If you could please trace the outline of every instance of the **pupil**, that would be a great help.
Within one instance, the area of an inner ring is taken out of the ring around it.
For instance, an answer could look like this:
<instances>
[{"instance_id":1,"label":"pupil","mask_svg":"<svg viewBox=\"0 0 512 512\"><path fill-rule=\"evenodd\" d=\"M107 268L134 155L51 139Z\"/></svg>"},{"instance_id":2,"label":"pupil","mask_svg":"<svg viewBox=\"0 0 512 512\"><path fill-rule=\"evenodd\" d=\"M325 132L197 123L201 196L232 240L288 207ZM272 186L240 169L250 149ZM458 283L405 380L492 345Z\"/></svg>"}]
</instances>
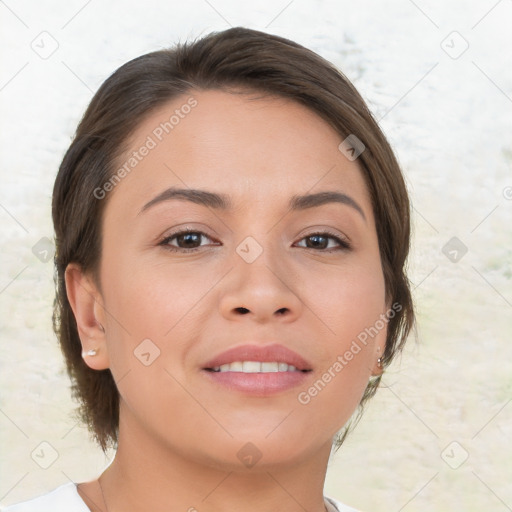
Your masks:
<instances>
[{"instance_id":1,"label":"pupil","mask_svg":"<svg viewBox=\"0 0 512 512\"><path fill-rule=\"evenodd\" d=\"M182 234L180 238L185 241L185 245L186 244L197 242L197 238L198 238L197 234L192 234L188 233L188 234L183 235ZM193 239L195 238L196 240Z\"/></svg>"},{"instance_id":2,"label":"pupil","mask_svg":"<svg viewBox=\"0 0 512 512\"><path fill-rule=\"evenodd\" d=\"M323 248L325 245L325 243L318 243L318 241L323 239L325 242L325 237L324 237L320 235L314 235L307 238L311 239L309 240L314 240L313 247L318 247L320 244Z\"/></svg>"}]
</instances>

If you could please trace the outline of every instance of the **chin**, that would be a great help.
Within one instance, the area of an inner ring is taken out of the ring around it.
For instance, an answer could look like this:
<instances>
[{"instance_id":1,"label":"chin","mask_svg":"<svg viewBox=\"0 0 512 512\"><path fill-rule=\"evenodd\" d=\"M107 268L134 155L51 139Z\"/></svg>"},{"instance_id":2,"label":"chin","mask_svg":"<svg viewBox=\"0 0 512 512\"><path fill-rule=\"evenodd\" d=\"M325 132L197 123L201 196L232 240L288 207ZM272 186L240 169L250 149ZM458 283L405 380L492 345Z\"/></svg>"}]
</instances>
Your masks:
<instances>
[{"instance_id":1,"label":"chin","mask_svg":"<svg viewBox=\"0 0 512 512\"><path fill-rule=\"evenodd\" d=\"M284 429L280 436L274 432L268 435L268 431L239 434L232 432L233 438L216 441L209 439L209 444L205 446L202 455L208 457L208 465L227 471L242 472L249 472L270 471L275 468L295 467L302 461L315 454L318 455L319 450L324 446L328 446L328 454L330 450L331 439L326 439L321 443L303 430L301 435L293 435Z\"/></svg>"}]
</instances>

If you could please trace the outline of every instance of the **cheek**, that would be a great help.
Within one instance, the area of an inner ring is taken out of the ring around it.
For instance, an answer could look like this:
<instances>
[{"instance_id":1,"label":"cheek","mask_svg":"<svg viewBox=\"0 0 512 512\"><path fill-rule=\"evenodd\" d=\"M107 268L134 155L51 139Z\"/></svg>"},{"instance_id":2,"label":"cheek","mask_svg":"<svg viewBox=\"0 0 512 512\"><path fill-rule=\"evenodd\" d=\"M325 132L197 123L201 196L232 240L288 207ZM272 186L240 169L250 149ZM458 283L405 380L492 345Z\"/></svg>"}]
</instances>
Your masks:
<instances>
[{"instance_id":1,"label":"cheek","mask_svg":"<svg viewBox=\"0 0 512 512\"><path fill-rule=\"evenodd\" d=\"M186 379L185 364L187 346L197 335L197 311L194 307L208 288L204 280L195 281L196 287L184 272L166 271L165 267L117 256L113 265L105 258L105 304L108 311L108 350L111 370L120 393L128 409L143 423L149 418L161 418L165 426L172 423L170 414L176 410L188 410L190 398L180 385Z\"/></svg>"},{"instance_id":2,"label":"cheek","mask_svg":"<svg viewBox=\"0 0 512 512\"><path fill-rule=\"evenodd\" d=\"M311 309L317 313L318 319L322 321L330 334L329 339L336 340L340 348L365 329L373 325L385 311L385 288L384 279L379 260L365 258L364 260L354 261L336 268L328 268L316 273L304 273L303 294L311 304Z\"/></svg>"},{"instance_id":3,"label":"cheek","mask_svg":"<svg viewBox=\"0 0 512 512\"><path fill-rule=\"evenodd\" d=\"M168 265L162 258L156 263L150 259L144 260L140 255L131 257L124 256L122 251L113 258L106 257L104 271L105 304L108 312L109 342L109 352L111 356L112 370L121 375L135 366L138 370L137 354L150 352L171 361L179 373L185 365L185 356L190 344L200 335L206 309L200 305L207 302L207 295L218 280L219 272L206 269L206 265L188 265L186 270L178 265Z\"/></svg>"},{"instance_id":4,"label":"cheek","mask_svg":"<svg viewBox=\"0 0 512 512\"><path fill-rule=\"evenodd\" d=\"M106 285L106 299L112 310L113 315L117 314L126 326L127 330L137 336L163 338L173 330L183 326L181 322L188 312L193 313L193 308L215 281L215 276L210 273L204 273L198 268L199 273L192 272L190 267L185 271L176 266L171 266L161 263L145 260L139 256L131 259L119 257L107 272ZM212 281L210 285L208 279Z\"/></svg>"},{"instance_id":5,"label":"cheek","mask_svg":"<svg viewBox=\"0 0 512 512\"><path fill-rule=\"evenodd\" d=\"M314 398L320 410L329 404L339 410L344 417L358 404L376 362L375 345L384 350L387 330L387 323L382 320L385 309L385 285L379 259L369 261L358 261L354 264L340 267L335 271L309 276L303 283L305 296L309 298L309 307L317 314L318 324L324 334L321 349L323 353L322 366L317 384L303 395L303 401L299 396L299 402L304 404Z\"/></svg>"}]
</instances>

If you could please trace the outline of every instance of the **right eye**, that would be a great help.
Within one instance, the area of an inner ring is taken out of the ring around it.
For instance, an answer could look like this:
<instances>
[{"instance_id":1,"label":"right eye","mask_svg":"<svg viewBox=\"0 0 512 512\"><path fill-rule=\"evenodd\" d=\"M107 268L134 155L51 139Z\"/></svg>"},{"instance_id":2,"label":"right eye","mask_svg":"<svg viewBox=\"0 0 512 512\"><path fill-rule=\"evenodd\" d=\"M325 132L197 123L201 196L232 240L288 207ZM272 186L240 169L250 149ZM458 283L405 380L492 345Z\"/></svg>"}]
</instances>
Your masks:
<instances>
[{"instance_id":1,"label":"right eye","mask_svg":"<svg viewBox=\"0 0 512 512\"><path fill-rule=\"evenodd\" d=\"M190 230L182 230L167 236L157 244L168 250L175 252L191 252L199 250L201 246L201 238L204 237L213 240L201 231ZM173 245L169 242L176 240L177 245Z\"/></svg>"}]
</instances>

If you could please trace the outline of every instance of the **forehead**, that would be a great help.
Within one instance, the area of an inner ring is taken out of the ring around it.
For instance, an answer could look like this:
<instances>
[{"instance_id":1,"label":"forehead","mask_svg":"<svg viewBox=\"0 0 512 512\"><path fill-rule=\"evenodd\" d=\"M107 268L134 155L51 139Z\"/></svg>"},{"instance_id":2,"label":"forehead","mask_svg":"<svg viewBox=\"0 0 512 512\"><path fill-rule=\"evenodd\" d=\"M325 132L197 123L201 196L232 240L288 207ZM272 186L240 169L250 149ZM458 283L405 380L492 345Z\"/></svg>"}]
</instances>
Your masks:
<instances>
[{"instance_id":1,"label":"forehead","mask_svg":"<svg viewBox=\"0 0 512 512\"><path fill-rule=\"evenodd\" d=\"M217 90L198 91L193 90L160 107L142 122L129 141L129 150L118 160L116 169L125 170L110 194L108 209L122 209L125 216L134 217L145 203L168 187L201 188L229 194L238 208L242 208L249 203L279 208L291 195L328 190L339 190L350 193L368 206L369 195L357 161L350 161L337 149L343 138L324 120L305 106L285 98L248 93L238 94Z\"/></svg>"}]
</instances>

